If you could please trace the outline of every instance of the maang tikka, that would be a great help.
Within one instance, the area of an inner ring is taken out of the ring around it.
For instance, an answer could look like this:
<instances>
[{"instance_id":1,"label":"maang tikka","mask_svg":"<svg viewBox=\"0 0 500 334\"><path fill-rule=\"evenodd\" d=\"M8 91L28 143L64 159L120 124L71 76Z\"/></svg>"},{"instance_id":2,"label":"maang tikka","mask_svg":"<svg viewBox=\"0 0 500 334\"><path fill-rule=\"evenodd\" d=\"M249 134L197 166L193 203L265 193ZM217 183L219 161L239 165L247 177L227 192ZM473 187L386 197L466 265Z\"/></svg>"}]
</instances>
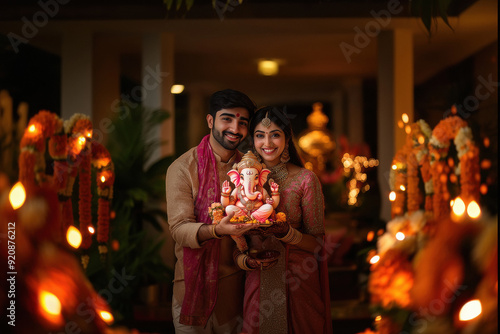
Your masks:
<instances>
[{"instance_id":1,"label":"maang tikka","mask_svg":"<svg viewBox=\"0 0 500 334\"><path fill-rule=\"evenodd\" d=\"M271 121L269 117L268 116L268 112L266 112L266 114L265 118L262 119L261 123L264 127L269 128L271 125Z\"/></svg>"}]
</instances>

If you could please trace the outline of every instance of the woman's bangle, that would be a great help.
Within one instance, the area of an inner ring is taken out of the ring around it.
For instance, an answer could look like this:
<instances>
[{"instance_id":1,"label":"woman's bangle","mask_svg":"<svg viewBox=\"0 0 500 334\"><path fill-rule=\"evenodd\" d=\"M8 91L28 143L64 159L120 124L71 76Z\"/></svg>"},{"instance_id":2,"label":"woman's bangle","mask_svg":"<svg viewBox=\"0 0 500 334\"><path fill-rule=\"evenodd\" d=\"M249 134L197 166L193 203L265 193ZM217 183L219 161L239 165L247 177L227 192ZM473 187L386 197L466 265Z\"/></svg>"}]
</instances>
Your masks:
<instances>
[{"instance_id":1,"label":"woman's bangle","mask_svg":"<svg viewBox=\"0 0 500 334\"><path fill-rule=\"evenodd\" d=\"M295 245L301 242L303 234L299 231L296 229L292 227L290 227L288 232L285 236L281 238L276 238L279 240L283 242L288 244Z\"/></svg>"},{"instance_id":2,"label":"woman's bangle","mask_svg":"<svg viewBox=\"0 0 500 334\"><path fill-rule=\"evenodd\" d=\"M218 236L215 230L215 228L217 224L212 224L212 230L211 228L212 236L217 239L221 239L222 237L223 236Z\"/></svg>"},{"instance_id":3,"label":"woman's bangle","mask_svg":"<svg viewBox=\"0 0 500 334\"><path fill-rule=\"evenodd\" d=\"M239 254L236 259L236 262L239 267L244 270L247 271L256 270L253 268L248 267L247 263L246 262L247 258L249 258L249 256L245 254Z\"/></svg>"}]
</instances>

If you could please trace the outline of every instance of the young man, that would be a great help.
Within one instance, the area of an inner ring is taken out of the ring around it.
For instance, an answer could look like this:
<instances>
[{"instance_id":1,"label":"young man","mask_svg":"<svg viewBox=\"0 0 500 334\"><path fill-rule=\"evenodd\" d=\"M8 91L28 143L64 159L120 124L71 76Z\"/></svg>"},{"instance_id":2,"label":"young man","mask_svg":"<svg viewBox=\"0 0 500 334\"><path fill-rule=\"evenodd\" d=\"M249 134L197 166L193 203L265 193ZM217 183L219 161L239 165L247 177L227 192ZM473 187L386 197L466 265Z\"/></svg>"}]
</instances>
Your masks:
<instances>
[{"instance_id":1,"label":"young man","mask_svg":"<svg viewBox=\"0 0 500 334\"><path fill-rule=\"evenodd\" d=\"M211 133L204 137L200 144L182 155L168 168L166 179L166 190L168 221L170 232L175 242L175 252L177 259L175 270L172 307L174 325L177 333L238 333L242 324L242 311L245 273L234 264L233 255L235 244L229 235L241 235L253 227L232 225L229 221L231 217L227 215L218 225L212 225L208 213L209 206L215 202L220 202L222 181L229 179L227 173L240 158L237 148L248 134L248 123L255 109L254 103L243 93L228 89L214 93L211 97L209 113L206 118Z\"/></svg>"}]
</instances>

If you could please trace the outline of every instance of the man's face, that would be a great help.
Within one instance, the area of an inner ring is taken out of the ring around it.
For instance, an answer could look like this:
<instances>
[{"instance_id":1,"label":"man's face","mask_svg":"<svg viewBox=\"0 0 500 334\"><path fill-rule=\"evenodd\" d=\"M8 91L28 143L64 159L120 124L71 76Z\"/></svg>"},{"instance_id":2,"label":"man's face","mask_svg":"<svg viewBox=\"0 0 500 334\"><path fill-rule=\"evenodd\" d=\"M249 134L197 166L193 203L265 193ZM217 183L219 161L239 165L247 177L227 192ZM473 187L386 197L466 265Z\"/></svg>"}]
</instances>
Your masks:
<instances>
[{"instance_id":1,"label":"man's face","mask_svg":"<svg viewBox=\"0 0 500 334\"><path fill-rule=\"evenodd\" d=\"M226 109L222 109L217 112L214 120L211 115L207 115L207 120L209 128L211 129L212 135L217 142L226 150L235 150L238 146L246 137L248 133L249 113L245 108L237 107L238 108Z\"/></svg>"}]
</instances>

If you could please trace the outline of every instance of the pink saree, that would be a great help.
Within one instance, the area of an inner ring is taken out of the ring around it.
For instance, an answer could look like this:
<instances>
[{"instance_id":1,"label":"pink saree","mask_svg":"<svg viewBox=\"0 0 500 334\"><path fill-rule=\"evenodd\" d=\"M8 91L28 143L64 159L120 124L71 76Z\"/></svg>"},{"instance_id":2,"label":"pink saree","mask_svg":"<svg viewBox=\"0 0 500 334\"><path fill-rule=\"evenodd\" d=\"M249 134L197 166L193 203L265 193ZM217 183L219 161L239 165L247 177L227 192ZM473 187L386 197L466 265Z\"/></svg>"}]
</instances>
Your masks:
<instances>
[{"instance_id":1,"label":"pink saree","mask_svg":"<svg viewBox=\"0 0 500 334\"><path fill-rule=\"evenodd\" d=\"M313 254L302 250L295 246L284 245L272 236L256 242L263 243L257 247L279 250L282 254L277 264L269 270L248 272L245 286L244 317L243 333L251 334L296 333L331 333L330 298L328 281L327 258L325 254L325 247L319 247ZM312 235L319 235L324 234L324 206L321 186L315 175L310 171L303 169L292 179L287 179L280 187L281 199L276 211L282 211L286 213L290 225L304 233ZM318 243L324 245L324 236Z\"/></svg>"}]
</instances>

